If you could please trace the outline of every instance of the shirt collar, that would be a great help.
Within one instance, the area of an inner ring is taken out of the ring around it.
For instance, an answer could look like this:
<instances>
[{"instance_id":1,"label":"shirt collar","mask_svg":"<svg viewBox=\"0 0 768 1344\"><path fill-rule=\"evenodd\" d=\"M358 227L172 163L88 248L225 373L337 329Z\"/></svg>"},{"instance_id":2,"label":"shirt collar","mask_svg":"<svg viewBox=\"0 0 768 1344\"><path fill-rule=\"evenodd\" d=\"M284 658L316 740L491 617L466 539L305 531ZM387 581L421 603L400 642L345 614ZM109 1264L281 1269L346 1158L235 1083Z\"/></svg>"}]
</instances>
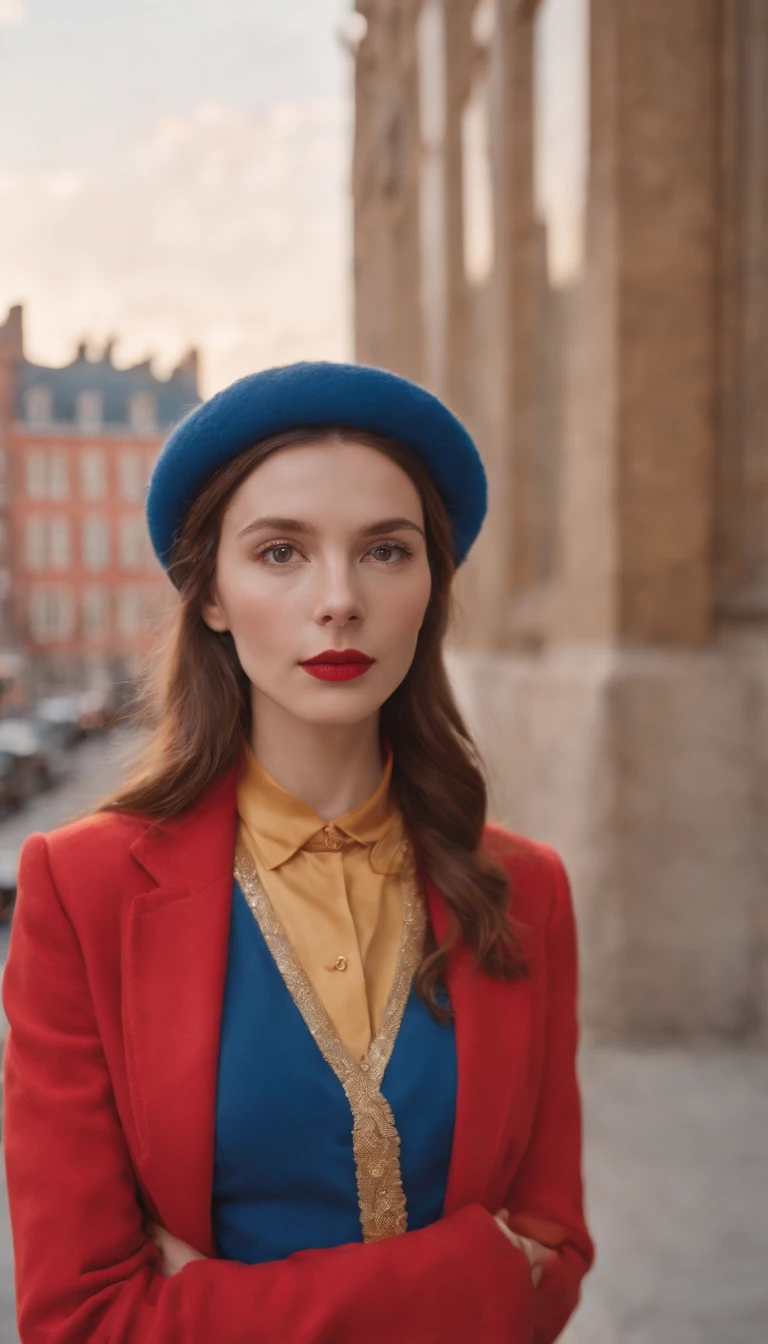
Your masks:
<instances>
[{"instance_id":1,"label":"shirt collar","mask_svg":"<svg viewBox=\"0 0 768 1344\"><path fill-rule=\"evenodd\" d=\"M289 859L328 824L315 810L276 780L257 759L251 748L246 746L244 769L239 779L237 793L237 810L257 857L267 870L274 869ZM375 871L382 873L398 871L404 834L400 812L391 795L390 786L393 763L392 747L387 749L383 778L375 792L361 804L333 820L334 827L370 849L369 860Z\"/></svg>"}]
</instances>

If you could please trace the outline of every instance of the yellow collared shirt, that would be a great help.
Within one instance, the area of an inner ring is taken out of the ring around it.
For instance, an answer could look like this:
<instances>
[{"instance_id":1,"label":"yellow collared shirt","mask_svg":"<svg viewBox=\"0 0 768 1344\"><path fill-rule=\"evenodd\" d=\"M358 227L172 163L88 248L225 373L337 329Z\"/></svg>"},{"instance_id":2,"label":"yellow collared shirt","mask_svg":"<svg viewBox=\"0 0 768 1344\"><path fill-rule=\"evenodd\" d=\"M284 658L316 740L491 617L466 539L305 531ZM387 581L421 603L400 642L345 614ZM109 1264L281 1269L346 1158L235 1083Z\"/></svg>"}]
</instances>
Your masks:
<instances>
[{"instance_id":1,"label":"yellow collared shirt","mask_svg":"<svg viewBox=\"0 0 768 1344\"><path fill-rule=\"evenodd\" d=\"M403 896L400 879L405 833L400 812L389 794L393 754L389 752L380 786L365 802L330 823L270 775L248 748L246 766L238 785L239 839L252 855L260 880L295 953L339 1036L356 1059L363 1057L378 1030L394 977L403 924Z\"/></svg>"}]
</instances>

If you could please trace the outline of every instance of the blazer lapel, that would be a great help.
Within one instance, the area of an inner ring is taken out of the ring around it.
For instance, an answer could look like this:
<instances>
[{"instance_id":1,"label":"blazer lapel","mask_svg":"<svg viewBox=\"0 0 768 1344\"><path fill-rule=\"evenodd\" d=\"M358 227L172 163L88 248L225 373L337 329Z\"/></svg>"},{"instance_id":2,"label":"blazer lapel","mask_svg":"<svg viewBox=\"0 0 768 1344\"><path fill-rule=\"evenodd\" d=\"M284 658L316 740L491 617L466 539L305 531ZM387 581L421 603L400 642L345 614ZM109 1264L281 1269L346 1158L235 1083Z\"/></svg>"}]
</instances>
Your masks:
<instances>
[{"instance_id":1,"label":"blazer lapel","mask_svg":"<svg viewBox=\"0 0 768 1344\"><path fill-rule=\"evenodd\" d=\"M446 1215L469 1203L489 1204L494 1201L502 1169L507 1173L516 1167L526 1137L518 1113L527 1086L530 1037L530 980L511 981L496 980L478 970L473 954L461 939L447 959L445 978L454 1012L458 1081L454 1137L443 1210ZM450 916L445 900L428 876L425 883L431 922L439 943L448 931Z\"/></svg>"},{"instance_id":2,"label":"blazer lapel","mask_svg":"<svg viewBox=\"0 0 768 1344\"><path fill-rule=\"evenodd\" d=\"M227 966L237 814L236 797L238 770L235 766L201 803L182 817L150 825L133 844L130 851L156 884L133 897L128 911L122 974L127 1070L140 1145L141 1182L153 1200L163 1226L207 1255L216 1256L211 1214L219 1037ZM443 1212L447 1214L470 1202L492 1202L500 1171L513 1171L526 1136L515 1118L526 1087L530 1029L530 981L501 982L478 971L471 953L460 940L446 962L446 979L455 1015L458 1085L454 1139ZM424 878L430 915L438 942L445 938L450 912L434 882Z\"/></svg>"},{"instance_id":3,"label":"blazer lapel","mask_svg":"<svg viewBox=\"0 0 768 1344\"><path fill-rule=\"evenodd\" d=\"M132 898L124 944L123 1007L126 1037L126 1063L140 1142L140 1170L144 1186L153 1199L163 1225L206 1255L215 1255L211 1219L215 1110L220 1025L226 974L235 846L237 768L233 768L210 792L202 803L181 817L151 825L131 846L132 854L157 884Z\"/></svg>"}]
</instances>

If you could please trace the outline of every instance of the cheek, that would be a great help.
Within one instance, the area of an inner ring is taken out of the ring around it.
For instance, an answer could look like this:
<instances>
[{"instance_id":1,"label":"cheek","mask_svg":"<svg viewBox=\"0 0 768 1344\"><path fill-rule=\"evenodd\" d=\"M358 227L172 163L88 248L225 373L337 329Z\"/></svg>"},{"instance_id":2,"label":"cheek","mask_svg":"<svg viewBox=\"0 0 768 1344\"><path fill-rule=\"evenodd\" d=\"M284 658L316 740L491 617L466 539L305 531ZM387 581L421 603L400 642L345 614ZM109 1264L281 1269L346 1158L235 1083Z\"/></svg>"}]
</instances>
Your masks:
<instances>
[{"instance_id":1,"label":"cheek","mask_svg":"<svg viewBox=\"0 0 768 1344\"><path fill-rule=\"evenodd\" d=\"M429 598L429 583L408 594L400 594L388 606L386 613L382 613L391 638L400 640L412 646L415 641L424 618Z\"/></svg>"},{"instance_id":2,"label":"cheek","mask_svg":"<svg viewBox=\"0 0 768 1344\"><path fill-rule=\"evenodd\" d=\"M244 583L230 588L227 604L233 638L242 647L266 651L286 636L285 603L277 593L259 591L257 585Z\"/></svg>"}]
</instances>

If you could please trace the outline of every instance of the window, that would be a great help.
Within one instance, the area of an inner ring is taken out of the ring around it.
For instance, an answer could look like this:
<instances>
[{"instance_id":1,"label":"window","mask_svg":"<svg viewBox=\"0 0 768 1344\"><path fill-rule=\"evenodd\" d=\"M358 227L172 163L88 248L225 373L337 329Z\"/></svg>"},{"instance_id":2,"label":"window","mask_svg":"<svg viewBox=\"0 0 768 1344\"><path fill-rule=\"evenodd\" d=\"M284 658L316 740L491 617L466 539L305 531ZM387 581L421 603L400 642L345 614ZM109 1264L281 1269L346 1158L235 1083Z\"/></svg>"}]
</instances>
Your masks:
<instances>
[{"instance_id":1,"label":"window","mask_svg":"<svg viewBox=\"0 0 768 1344\"><path fill-rule=\"evenodd\" d=\"M139 392L130 397L128 407L128 418L131 428L138 432L154 432L157 426L156 397L152 392Z\"/></svg>"},{"instance_id":2,"label":"window","mask_svg":"<svg viewBox=\"0 0 768 1344\"><path fill-rule=\"evenodd\" d=\"M109 594L107 589L93 586L86 589L83 594L83 609L82 613L84 637L88 640L96 640L103 639L108 634L109 618Z\"/></svg>"},{"instance_id":3,"label":"window","mask_svg":"<svg viewBox=\"0 0 768 1344\"><path fill-rule=\"evenodd\" d=\"M102 396L100 392L88 390L78 394L76 401L76 417L79 428L86 430L97 430L101 428L102 422Z\"/></svg>"},{"instance_id":4,"label":"window","mask_svg":"<svg viewBox=\"0 0 768 1344\"><path fill-rule=\"evenodd\" d=\"M93 502L103 499L107 492L107 483L106 460L104 449L100 448L90 448L83 451L80 457L80 484L81 494L84 499Z\"/></svg>"},{"instance_id":5,"label":"window","mask_svg":"<svg viewBox=\"0 0 768 1344\"><path fill-rule=\"evenodd\" d=\"M28 450L26 457L26 491L29 499L39 501L47 498L47 454L41 450Z\"/></svg>"},{"instance_id":6,"label":"window","mask_svg":"<svg viewBox=\"0 0 768 1344\"><path fill-rule=\"evenodd\" d=\"M65 451L59 449L49 452L48 469L48 499L59 501L69 498L69 467L67 455Z\"/></svg>"},{"instance_id":7,"label":"window","mask_svg":"<svg viewBox=\"0 0 768 1344\"><path fill-rule=\"evenodd\" d=\"M132 637L139 634L143 626L144 604L142 591L138 588L126 587L119 591L117 603L117 627L120 634L127 637Z\"/></svg>"},{"instance_id":8,"label":"window","mask_svg":"<svg viewBox=\"0 0 768 1344\"><path fill-rule=\"evenodd\" d=\"M32 516L27 519L25 531L25 553L26 567L30 570L39 570L45 568L47 561L47 519Z\"/></svg>"},{"instance_id":9,"label":"window","mask_svg":"<svg viewBox=\"0 0 768 1344\"><path fill-rule=\"evenodd\" d=\"M129 569L142 567L147 561L147 533L143 515L124 515L120 520L120 531L119 535L120 545L120 566Z\"/></svg>"},{"instance_id":10,"label":"window","mask_svg":"<svg viewBox=\"0 0 768 1344\"><path fill-rule=\"evenodd\" d=\"M31 593L29 603L29 627L31 636L38 641L44 641L48 636L48 595L46 590L36 590Z\"/></svg>"},{"instance_id":11,"label":"window","mask_svg":"<svg viewBox=\"0 0 768 1344\"><path fill-rule=\"evenodd\" d=\"M49 558L51 567L57 569L67 569L71 562L70 525L68 518L54 518L49 521Z\"/></svg>"},{"instance_id":12,"label":"window","mask_svg":"<svg viewBox=\"0 0 768 1344\"><path fill-rule=\"evenodd\" d=\"M144 475L143 454L130 448L121 452L119 460L121 498L128 503L139 504L143 503L145 480Z\"/></svg>"},{"instance_id":13,"label":"window","mask_svg":"<svg viewBox=\"0 0 768 1344\"><path fill-rule=\"evenodd\" d=\"M24 410L26 423L35 428L43 428L50 425L52 418L52 398L51 389L45 386L34 386L27 389L24 395Z\"/></svg>"},{"instance_id":14,"label":"window","mask_svg":"<svg viewBox=\"0 0 768 1344\"><path fill-rule=\"evenodd\" d=\"M68 637L72 633L74 626L74 605L72 591L67 587L34 589L30 595L29 608L29 627L32 637L38 642L51 642Z\"/></svg>"},{"instance_id":15,"label":"window","mask_svg":"<svg viewBox=\"0 0 768 1344\"><path fill-rule=\"evenodd\" d=\"M27 450L25 462L26 482L26 492L29 499L37 501L47 500L62 501L69 497L69 464L67 451L58 447L50 450L34 449Z\"/></svg>"},{"instance_id":16,"label":"window","mask_svg":"<svg viewBox=\"0 0 768 1344\"><path fill-rule=\"evenodd\" d=\"M104 569L109 564L109 529L107 519L99 515L90 515L84 520L82 541L83 545L83 563L86 568L92 570Z\"/></svg>"}]
</instances>

